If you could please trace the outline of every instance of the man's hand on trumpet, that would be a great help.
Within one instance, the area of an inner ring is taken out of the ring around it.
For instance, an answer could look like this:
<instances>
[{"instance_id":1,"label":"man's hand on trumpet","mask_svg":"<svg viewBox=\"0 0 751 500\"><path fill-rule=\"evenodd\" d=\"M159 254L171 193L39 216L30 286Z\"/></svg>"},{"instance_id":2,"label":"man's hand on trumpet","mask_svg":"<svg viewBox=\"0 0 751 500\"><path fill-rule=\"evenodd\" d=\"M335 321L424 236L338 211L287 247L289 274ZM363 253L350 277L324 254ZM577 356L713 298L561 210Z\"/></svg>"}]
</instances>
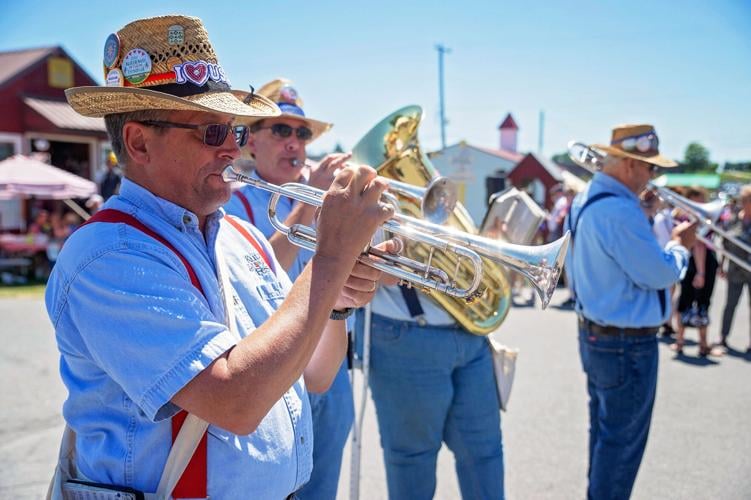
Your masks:
<instances>
[{"instance_id":1,"label":"man's hand on trumpet","mask_svg":"<svg viewBox=\"0 0 751 500\"><path fill-rule=\"evenodd\" d=\"M372 267L364 264L358 261L355 264L336 304L335 309L340 309L363 306L372 300L379 284L383 283L387 278L390 284L396 284L399 280ZM395 254L400 252L402 245L398 240L391 239L373 246L374 248L391 253Z\"/></svg>"},{"instance_id":2,"label":"man's hand on trumpet","mask_svg":"<svg viewBox=\"0 0 751 500\"><path fill-rule=\"evenodd\" d=\"M324 195L317 219L317 236L316 253L318 257L337 259L351 259L352 265L364 248L369 244L374 233L383 223L394 215L394 207L381 202L381 195L388 185L384 179L377 177L375 169L363 165L359 166L348 166L339 172L328 190Z\"/></svg>"}]
</instances>

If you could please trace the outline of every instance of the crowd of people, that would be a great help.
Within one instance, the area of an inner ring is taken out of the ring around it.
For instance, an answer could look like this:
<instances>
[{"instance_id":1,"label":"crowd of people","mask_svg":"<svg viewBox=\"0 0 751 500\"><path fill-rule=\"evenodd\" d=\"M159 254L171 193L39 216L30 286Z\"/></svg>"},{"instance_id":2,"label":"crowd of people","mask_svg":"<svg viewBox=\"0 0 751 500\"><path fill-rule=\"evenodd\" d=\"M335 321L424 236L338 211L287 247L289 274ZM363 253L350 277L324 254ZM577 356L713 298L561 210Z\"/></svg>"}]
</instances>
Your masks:
<instances>
[{"instance_id":1,"label":"crowd of people","mask_svg":"<svg viewBox=\"0 0 751 500\"><path fill-rule=\"evenodd\" d=\"M72 88L65 92L71 106L83 116L104 117L113 148L124 173L118 194L67 239L50 277L45 299L60 353L60 374L69 394L62 411L67 425L51 497L73 492L111 499L138 492L161 498L335 498L343 449L354 415L346 358L355 309L371 302L371 382L378 420L390 499L430 499L435 494L437 453L444 442L452 450L463 498L504 499L504 472L501 424L491 350L485 337L472 334L428 297L357 260L395 208L381 201L387 183L369 166L349 164L349 154L331 154L315 164L307 162L306 145L330 129L331 124L308 117L293 82L280 78L247 93L231 89L201 20L183 15L135 20L106 39L103 62L112 86ZM606 154L602 167L582 194L563 193L550 232L572 231L572 243L567 259L567 281L579 322L579 346L590 399L589 498L628 498L647 442L657 378L656 333L672 314L667 290L685 277L695 251L695 224L685 221L670 229L668 241L658 243L638 196L658 170L675 164L659 154L657 134L649 124L615 127L610 144L594 145ZM255 164L251 177L275 184L301 181L326 192L319 209L281 197L273 215L267 209L271 193L248 186L232 190L223 173L246 154ZM298 248L274 230L270 215L286 223L316 226L315 252ZM402 245L385 237L376 246L380 252L397 253ZM739 220L748 235L749 199ZM696 270L689 282L700 290ZM689 306L705 304L692 294Z\"/></svg>"}]
</instances>

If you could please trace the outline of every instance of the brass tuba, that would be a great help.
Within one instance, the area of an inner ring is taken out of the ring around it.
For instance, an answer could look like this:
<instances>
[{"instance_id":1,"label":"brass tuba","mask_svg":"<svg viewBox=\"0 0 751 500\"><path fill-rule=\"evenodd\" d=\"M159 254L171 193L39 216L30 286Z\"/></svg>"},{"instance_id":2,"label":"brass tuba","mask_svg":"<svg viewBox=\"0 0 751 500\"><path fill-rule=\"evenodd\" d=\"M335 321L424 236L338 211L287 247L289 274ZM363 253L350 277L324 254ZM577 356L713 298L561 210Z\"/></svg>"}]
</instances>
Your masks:
<instances>
[{"instance_id":1,"label":"brass tuba","mask_svg":"<svg viewBox=\"0 0 751 500\"><path fill-rule=\"evenodd\" d=\"M394 112L373 127L353 148L351 161L373 166L381 176L416 186L427 186L437 175L435 168L421 150L417 138L417 132L423 110L418 106L407 106ZM511 291L508 270L483 255L483 270L480 288L482 294L471 302L440 293L430 294L432 298L469 332L478 335L486 335L492 332L503 322L511 304ZM407 241L405 251L407 257L419 260L426 260L432 252L432 261L435 266L446 271L458 270L455 274L458 286L466 286L472 281L472 270L454 256L435 249L423 243ZM478 230L467 211L461 204L457 204L446 225L471 235L478 235ZM398 195L399 207L404 214L419 218L422 216L418 198Z\"/></svg>"}]
</instances>

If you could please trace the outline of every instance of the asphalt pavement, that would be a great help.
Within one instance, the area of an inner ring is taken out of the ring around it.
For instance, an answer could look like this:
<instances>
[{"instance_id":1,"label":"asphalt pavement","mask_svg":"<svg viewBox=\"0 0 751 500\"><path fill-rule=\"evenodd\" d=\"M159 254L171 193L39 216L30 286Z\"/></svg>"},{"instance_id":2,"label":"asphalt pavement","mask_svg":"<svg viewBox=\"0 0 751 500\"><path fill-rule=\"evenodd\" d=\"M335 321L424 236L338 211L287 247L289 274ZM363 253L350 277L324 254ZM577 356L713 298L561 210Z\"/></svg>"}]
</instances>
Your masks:
<instances>
[{"instance_id":1,"label":"asphalt pavement","mask_svg":"<svg viewBox=\"0 0 751 500\"><path fill-rule=\"evenodd\" d=\"M660 370L657 399L650 436L632 499L751 499L751 356L744 354L749 342L749 314L745 295L739 306L729 341L732 348L724 357L698 358L697 332L689 328L684 356L677 357L664 342L660 346ZM547 310L521 305L512 310L496 336L501 342L520 349L509 410L501 415L504 440L506 497L510 499L585 499L587 459L587 395L578 355L574 313L554 307L566 297L559 293ZM17 299L0 299L0 380L1 416L0 437L0 498L42 499L53 469L63 425L59 410L67 394L58 377L58 359L53 332L40 297ZM361 463L360 499L386 499L385 476L372 400L367 402ZM437 499L459 499L452 454L444 448L439 457ZM725 296L724 281L718 280L711 311L710 340L716 340ZM338 498L350 499L350 449L347 445ZM362 376L357 371L355 394L359 400Z\"/></svg>"}]
</instances>

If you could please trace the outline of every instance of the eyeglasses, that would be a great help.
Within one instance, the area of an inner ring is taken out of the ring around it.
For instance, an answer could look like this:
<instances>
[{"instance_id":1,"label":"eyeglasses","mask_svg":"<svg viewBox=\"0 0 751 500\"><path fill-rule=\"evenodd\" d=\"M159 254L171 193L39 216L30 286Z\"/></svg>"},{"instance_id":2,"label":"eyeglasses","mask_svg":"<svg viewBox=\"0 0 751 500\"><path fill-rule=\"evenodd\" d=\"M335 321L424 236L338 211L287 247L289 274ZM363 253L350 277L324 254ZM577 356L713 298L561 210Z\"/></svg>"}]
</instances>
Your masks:
<instances>
[{"instance_id":1,"label":"eyeglasses","mask_svg":"<svg viewBox=\"0 0 751 500\"><path fill-rule=\"evenodd\" d=\"M247 144L249 133L248 127L244 125L210 124L199 125L179 123L155 120L136 121L143 125L161 128L178 128L196 130L203 130L203 135L202 140L205 145L213 147L218 147L223 144L231 128L232 130L238 147L242 147Z\"/></svg>"},{"instance_id":2,"label":"eyeglasses","mask_svg":"<svg viewBox=\"0 0 751 500\"><path fill-rule=\"evenodd\" d=\"M311 139L313 134L312 130L306 126L293 127L283 123L277 123L272 125L264 127L254 127L253 132L264 129L270 129L273 135L283 138L289 138L294 130L297 140L307 141Z\"/></svg>"},{"instance_id":3,"label":"eyeglasses","mask_svg":"<svg viewBox=\"0 0 751 500\"><path fill-rule=\"evenodd\" d=\"M658 173L660 168L658 165L653 164L641 161L640 164L646 167L650 173L650 174L654 175Z\"/></svg>"},{"instance_id":4,"label":"eyeglasses","mask_svg":"<svg viewBox=\"0 0 751 500\"><path fill-rule=\"evenodd\" d=\"M652 152L650 151L657 152L658 150L659 140L654 132L649 132L644 134L635 136L627 137L613 141L613 145L620 143L621 147L624 151L637 151L643 153Z\"/></svg>"}]
</instances>

